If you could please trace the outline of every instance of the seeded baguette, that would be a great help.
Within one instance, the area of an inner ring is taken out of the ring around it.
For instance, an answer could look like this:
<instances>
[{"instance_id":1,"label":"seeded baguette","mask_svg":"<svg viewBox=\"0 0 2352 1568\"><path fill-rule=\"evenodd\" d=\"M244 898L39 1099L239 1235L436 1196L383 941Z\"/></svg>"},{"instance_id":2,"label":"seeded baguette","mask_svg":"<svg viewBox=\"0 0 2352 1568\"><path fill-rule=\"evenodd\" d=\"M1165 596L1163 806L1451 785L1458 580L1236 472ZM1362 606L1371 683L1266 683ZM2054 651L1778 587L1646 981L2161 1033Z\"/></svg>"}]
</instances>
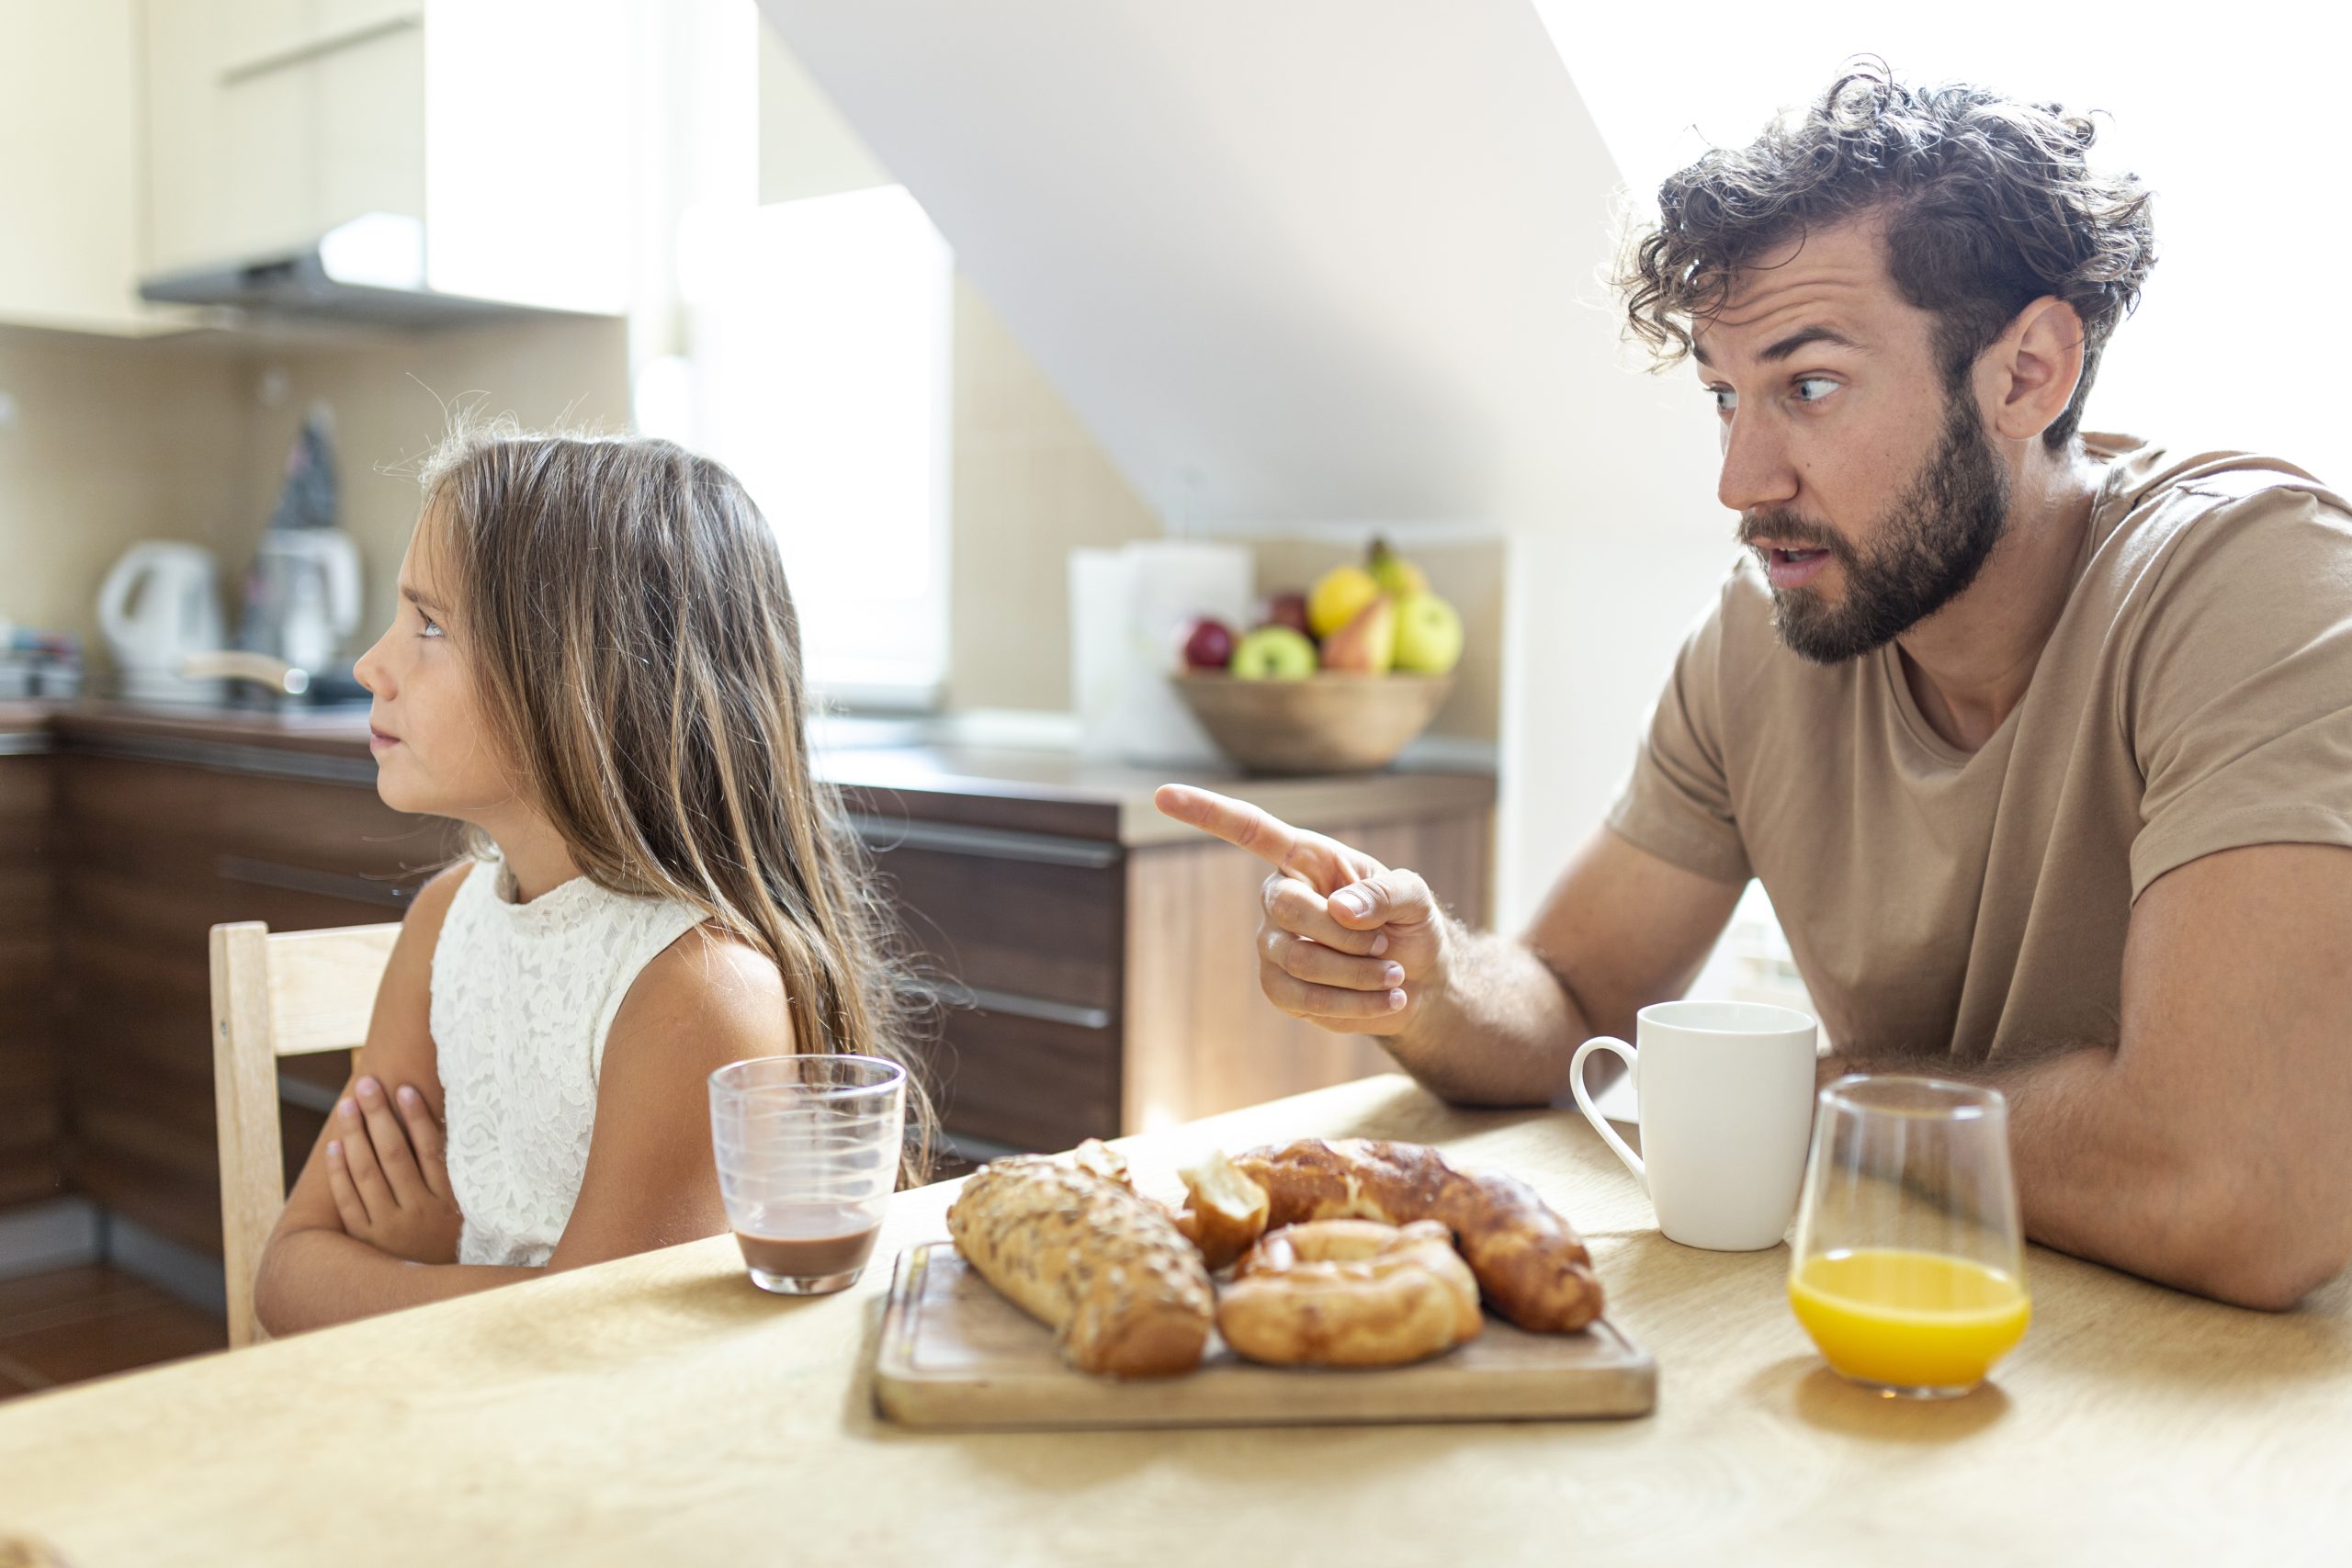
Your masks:
<instances>
[{"instance_id":1,"label":"seeded baguette","mask_svg":"<svg viewBox=\"0 0 2352 1568\"><path fill-rule=\"evenodd\" d=\"M1214 1293L1202 1257L1156 1205L1105 1178L1039 1156L994 1160L967 1180L946 1220L958 1251L990 1284L1031 1315L1053 1328L1064 1360L1083 1371L1125 1377L1168 1376L1197 1367L1215 1318Z\"/></svg>"}]
</instances>

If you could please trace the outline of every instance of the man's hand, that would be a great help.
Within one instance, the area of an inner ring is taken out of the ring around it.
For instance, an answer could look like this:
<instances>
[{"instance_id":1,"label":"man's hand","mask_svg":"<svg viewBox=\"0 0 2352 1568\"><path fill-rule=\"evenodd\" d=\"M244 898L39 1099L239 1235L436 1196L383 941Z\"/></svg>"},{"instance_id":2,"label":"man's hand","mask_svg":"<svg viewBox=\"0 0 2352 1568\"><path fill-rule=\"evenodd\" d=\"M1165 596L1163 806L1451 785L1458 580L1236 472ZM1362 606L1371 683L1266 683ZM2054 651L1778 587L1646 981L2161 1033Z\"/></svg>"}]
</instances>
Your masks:
<instances>
[{"instance_id":1,"label":"man's hand","mask_svg":"<svg viewBox=\"0 0 2352 1568\"><path fill-rule=\"evenodd\" d=\"M363 1076L334 1112L335 1135L326 1147L327 1180L345 1233L387 1253L419 1263L455 1263L462 1220L447 1171L444 1134L419 1091L407 1085L398 1089L398 1114L377 1078Z\"/></svg>"},{"instance_id":2,"label":"man's hand","mask_svg":"<svg viewBox=\"0 0 2352 1568\"><path fill-rule=\"evenodd\" d=\"M1261 988L1278 1009L1337 1032L1396 1035L1409 1028L1425 996L1442 984L1448 964L1450 924L1421 877L1408 870L1393 870L1363 852L1322 835L1295 829L1257 807L1193 786L1168 784L1157 791L1154 802L1162 813L1253 853L1275 869L1263 886L1263 912L1257 939Z\"/></svg>"}]
</instances>

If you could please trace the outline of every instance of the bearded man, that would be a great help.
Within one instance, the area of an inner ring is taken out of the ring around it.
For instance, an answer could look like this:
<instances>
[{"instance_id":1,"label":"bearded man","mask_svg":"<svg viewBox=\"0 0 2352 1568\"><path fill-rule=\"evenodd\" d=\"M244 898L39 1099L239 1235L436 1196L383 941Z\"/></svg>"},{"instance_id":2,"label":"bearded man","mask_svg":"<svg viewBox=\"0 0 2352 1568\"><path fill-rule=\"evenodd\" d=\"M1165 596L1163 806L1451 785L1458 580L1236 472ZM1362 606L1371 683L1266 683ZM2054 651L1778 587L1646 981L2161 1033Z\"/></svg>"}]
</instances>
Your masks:
<instances>
[{"instance_id":1,"label":"bearded man","mask_svg":"<svg viewBox=\"0 0 2352 1568\"><path fill-rule=\"evenodd\" d=\"M1169 786L1161 808L1273 862L1260 938L1261 985L1275 1005L1336 1031L1373 1033L1426 1086L1464 1104L1561 1103L1574 1048L1596 1032L1633 1038L1637 1010L1688 988L1752 876L1769 892L1832 1048L1822 1075L1877 1067L1976 1079L2006 1091L2026 1231L2041 1243L2242 1305L2287 1308L2352 1259L2352 508L2309 472L2277 459L2081 430L2103 346L2132 307L2154 257L2146 189L2088 165L2089 121L1969 85L1921 90L1860 68L1746 148L1715 150L1662 186L1659 221L1631 252L1624 274L1629 327L1670 360L1690 359L1723 433L1719 492L1747 550L1677 657L1624 791L1520 938L1472 931L1437 908L1421 878L1206 792Z\"/></svg>"}]
</instances>

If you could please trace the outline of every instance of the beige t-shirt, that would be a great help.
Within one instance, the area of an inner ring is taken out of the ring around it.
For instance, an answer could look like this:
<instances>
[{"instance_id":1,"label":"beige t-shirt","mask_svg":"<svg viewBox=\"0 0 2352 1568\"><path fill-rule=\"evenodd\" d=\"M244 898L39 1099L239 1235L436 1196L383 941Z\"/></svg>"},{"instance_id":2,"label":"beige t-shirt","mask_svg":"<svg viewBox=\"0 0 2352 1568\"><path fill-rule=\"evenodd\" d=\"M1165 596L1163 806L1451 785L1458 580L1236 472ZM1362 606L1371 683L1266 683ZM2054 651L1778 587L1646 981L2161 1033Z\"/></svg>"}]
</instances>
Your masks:
<instances>
[{"instance_id":1,"label":"beige t-shirt","mask_svg":"<svg viewBox=\"0 0 2352 1568\"><path fill-rule=\"evenodd\" d=\"M2233 453L2172 454L2126 436L2085 437L2107 467L2068 600L2018 705L1973 755L1945 743L1920 715L1894 646L1833 668L1808 663L1781 645L1770 626L1771 593L1752 557L1743 555L1713 609L1684 645L1610 826L1626 840L1673 863L1728 883L1759 877L1779 915L1829 1041L1854 1052L2005 1061L2118 1039L2122 953L2132 903L2150 883L2178 864L2233 846L2285 841L2352 845L2352 506L2302 470L2272 458Z\"/></svg>"}]
</instances>

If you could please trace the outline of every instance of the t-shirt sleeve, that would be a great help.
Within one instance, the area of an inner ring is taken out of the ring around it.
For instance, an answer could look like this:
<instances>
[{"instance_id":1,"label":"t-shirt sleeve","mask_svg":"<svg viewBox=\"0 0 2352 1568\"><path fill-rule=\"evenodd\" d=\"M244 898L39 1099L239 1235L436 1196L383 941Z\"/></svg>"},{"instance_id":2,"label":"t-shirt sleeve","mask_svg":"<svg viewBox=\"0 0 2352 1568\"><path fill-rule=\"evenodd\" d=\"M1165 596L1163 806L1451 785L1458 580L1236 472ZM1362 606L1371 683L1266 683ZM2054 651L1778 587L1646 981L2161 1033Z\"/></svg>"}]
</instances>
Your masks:
<instances>
[{"instance_id":1,"label":"t-shirt sleeve","mask_svg":"<svg viewBox=\"0 0 2352 1568\"><path fill-rule=\"evenodd\" d=\"M1627 841L1674 864L1715 880L1743 885L1753 874L1734 809L1723 744L1721 661L1724 602L1721 599L1686 640L1653 711L1630 778L1606 819L1608 826Z\"/></svg>"},{"instance_id":2,"label":"t-shirt sleeve","mask_svg":"<svg viewBox=\"0 0 2352 1568\"><path fill-rule=\"evenodd\" d=\"M2352 845L2352 517L2333 496L2284 487L2226 502L2186 529L2150 595L2127 682L2125 720L2144 784L2139 829L2130 852L2133 898L2167 871L2209 853L2263 842Z\"/></svg>"}]
</instances>

